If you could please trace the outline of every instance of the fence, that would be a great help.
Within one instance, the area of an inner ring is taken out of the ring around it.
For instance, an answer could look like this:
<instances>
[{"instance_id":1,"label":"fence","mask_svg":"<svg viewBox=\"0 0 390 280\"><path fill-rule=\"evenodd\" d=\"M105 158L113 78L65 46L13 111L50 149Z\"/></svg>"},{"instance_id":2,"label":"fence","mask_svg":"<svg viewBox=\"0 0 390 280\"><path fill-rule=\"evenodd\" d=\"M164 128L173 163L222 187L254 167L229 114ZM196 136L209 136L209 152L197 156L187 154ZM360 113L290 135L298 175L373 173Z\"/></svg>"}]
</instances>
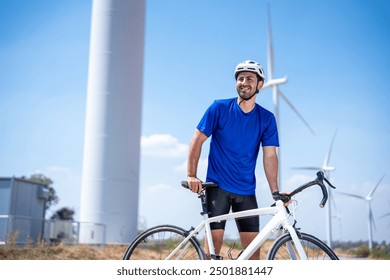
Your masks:
<instances>
[{"instance_id":1,"label":"fence","mask_svg":"<svg viewBox=\"0 0 390 280\"><path fill-rule=\"evenodd\" d=\"M87 231L91 233L92 237L92 242L88 242L89 244L104 245L105 243L106 226L104 224L81 222L77 222L70 220L47 220L21 216L9 215L0 215L0 244L6 244L11 242L18 245L22 245L30 243L36 243L42 241L50 243L61 243L69 245L82 243L86 243L82 240L80 240L80 231Z\"/></svg>"}]
</instances>

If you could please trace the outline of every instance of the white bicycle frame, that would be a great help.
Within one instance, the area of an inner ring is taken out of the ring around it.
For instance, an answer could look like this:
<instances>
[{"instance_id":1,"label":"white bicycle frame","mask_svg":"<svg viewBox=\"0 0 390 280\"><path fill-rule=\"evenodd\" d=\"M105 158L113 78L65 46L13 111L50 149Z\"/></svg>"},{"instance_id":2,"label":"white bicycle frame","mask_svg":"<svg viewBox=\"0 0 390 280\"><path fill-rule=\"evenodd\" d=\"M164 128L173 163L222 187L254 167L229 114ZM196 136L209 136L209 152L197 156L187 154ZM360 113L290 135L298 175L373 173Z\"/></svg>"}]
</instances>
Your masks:
<instances>
[{"instance_id":1,"label":"white bicycle frame","mask_svg":"<svg viewBox=\"0 0 390 280\"><path fill-rule=\"evenodd\" d=\"M193 237L196 237L201 231L205 229L210 255L215 255L213 240L212 238L210 224L213 222L227 221L239 218L244 218L252 216L258 216L271 215L273 216L261 230L252 242L245 248L237 259L238 260L248 260L256 250L261 247L270 235L277 229L281 227L286 231L288 231L295 245L296 251L299 255L299 259L304 260L308 259L294 227L290 223L288 219L289 215L282 201L280 200L276 202L275 207L266 207L243 211L227 214L209 218L207 213L203 213L204 220L193 230L189 234L173 251L166 259L168 260L172 258L182 247L187 242ZM289 251L292 258L296 258L294 250L290 246Z\"/></svg>"}]
</instances>

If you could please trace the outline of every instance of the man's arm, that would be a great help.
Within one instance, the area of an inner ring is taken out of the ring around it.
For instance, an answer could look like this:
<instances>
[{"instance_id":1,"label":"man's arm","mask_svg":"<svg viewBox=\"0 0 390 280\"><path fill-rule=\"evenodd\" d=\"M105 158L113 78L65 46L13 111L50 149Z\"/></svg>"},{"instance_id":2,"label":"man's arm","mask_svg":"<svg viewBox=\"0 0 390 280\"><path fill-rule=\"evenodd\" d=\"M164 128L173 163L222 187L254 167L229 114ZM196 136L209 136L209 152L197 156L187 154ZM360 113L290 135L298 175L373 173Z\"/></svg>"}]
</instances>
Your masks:
<instances>
[{"instance_id":1,"label":"man's arm","mask_svg":"<svg viewBox=\"0 0 390 280\"><path fill-rule=\"evenodd\" d=\"M278 186L278 158L276 148L275 146L267 146L263 147L263 164L265 173L270 189L271 193L273 193L279 191Z\"/></svg>"},{"instance_id":2,"label":"man's arm","mask_svg":"<svg viewBox=\"0 0 390 280\"><path fill-rule=\"evenodd\" d=\"M263 163L265 172L273 198L274 199L276 200L281 199L284 201L284 206L288 206L291 202L290 198L285 196L289 194L289 192L280 192L279 194L278 181L278 158L276 148L275 146L265 146L267 147L263 147Z\"/></svg>"},{"instance_id":3,"label":"man's arm","mask_svg":"<svg viewBox=\"0 0 390 280\"><path fill-rule=\"evenodd\" d=\"M198 164L200 157L203 143L207 140L208 137L202 132L198 130L196 130L191 141L189 149L188 159L187 172L188 172L187 177L188 184L190 189L194 192L199 193L201 190L201 185L202 181L197 178L197 172Z\"/></svg>"}]
</instances>

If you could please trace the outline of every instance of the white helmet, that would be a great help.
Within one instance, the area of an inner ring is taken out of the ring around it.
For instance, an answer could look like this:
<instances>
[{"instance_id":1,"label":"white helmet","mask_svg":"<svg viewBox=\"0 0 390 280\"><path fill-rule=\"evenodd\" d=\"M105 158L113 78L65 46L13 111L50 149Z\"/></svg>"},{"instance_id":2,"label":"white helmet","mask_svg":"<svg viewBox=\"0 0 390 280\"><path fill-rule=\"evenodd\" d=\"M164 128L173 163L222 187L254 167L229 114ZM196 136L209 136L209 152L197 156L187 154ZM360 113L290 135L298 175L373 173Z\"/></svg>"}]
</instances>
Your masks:
<instances>
[{"instance_id":1,"label":"white helmet","mask_svg":"<svg viewBox=\"0 0 390 280\"><path fill-rule=\"evenodd\" d=\"M234 74L235 74L235 79L237 79L238 74L241 72L253 72L257 74L263 81L265 80L265 76L264 71L261 65L255 61L247 60L241 63L240 63L236 66Z\"/></svg>"}]
</instances>

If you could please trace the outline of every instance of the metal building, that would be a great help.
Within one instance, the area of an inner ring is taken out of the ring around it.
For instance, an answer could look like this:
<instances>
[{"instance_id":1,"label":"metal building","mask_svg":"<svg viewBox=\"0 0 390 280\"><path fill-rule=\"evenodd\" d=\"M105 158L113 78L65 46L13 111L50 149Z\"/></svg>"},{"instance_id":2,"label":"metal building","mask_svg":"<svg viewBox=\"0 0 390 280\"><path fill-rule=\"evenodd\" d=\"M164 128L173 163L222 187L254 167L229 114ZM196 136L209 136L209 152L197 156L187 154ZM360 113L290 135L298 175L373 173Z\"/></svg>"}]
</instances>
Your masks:
<instances>
[{"instance_id":1,"label":"metal building","mask_svg":"<svg viewBox=\"0 0 390 280\"><path fill-rule=\"evenodd\" d=\"M0 178L0 244L4 244L11 239L17 244L24 244L30 242L35 242L40 241L43 237L46 202L49 196L48 187L46 184L12 177L13 178Z\"/></svg>"}]
</instances>

